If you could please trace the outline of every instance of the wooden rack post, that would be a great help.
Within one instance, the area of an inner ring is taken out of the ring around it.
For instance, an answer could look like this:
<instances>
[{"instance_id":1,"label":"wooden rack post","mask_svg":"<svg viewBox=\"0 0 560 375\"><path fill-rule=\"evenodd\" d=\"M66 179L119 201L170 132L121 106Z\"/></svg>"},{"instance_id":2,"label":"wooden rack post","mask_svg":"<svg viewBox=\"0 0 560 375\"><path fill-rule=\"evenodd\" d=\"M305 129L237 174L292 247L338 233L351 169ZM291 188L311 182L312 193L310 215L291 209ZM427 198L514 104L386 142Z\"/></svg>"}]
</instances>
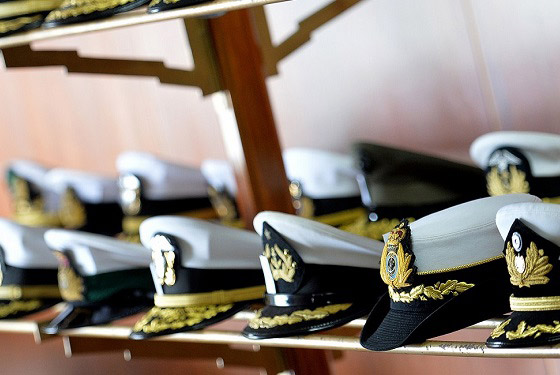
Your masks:
<instances>
[{"instance_id":1,"label":"wooden rack post","mask_svg":"<svg viewBox=\"0 0 560 375\"><path fill-rule=\"evenodd\" d=\"M241 213L247 224L251 226L253 217L261 210L272 210L284 212L293 212L282 156L266 85L264 62L261 51L257 43L252 18L247 10L238 10L209 21L223 87L229 92L237 124L237 128L225 130L230 138L227 149L229 158L234 164L238 185L238 201Z\"/></svg>"}]
</instances>

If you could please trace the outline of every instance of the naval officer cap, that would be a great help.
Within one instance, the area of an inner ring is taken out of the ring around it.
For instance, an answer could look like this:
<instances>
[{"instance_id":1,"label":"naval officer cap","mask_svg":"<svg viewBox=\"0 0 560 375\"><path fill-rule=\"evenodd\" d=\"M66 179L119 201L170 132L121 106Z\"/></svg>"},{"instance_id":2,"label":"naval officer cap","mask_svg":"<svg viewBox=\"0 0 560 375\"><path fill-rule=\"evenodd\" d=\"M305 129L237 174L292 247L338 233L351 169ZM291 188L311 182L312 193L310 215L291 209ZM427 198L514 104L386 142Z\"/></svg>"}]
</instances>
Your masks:
<instances>
[{"instance_id":1,"label":"naval officer cap","mask_svg":"<svg viewBox=\"0 0 560 375\"><path fill-rule=\"evenodd\" d=\"M78 23L100 19L107 18L117 14L133 10L147 3L150 0L121 0L117 1L95 0L83 0L79 1L73 0L63 0L57 8L51 11L47 16L43 24L43 28L50 28L69 24Z\"/></svg>"},{"instance_id":2,"label":"naval officer cap","mask_svg":"<svg viewBox=\"0 0 560 375\"><path fill-rule=\"evenodd\" d=\"M291 148L283 151L283 159L287 176L290 181L289 191L298 215L320 221L335 226L346 224L365 214L361 204L360 193L356 178L356 171L354 170L351 156L344 154L316 149L304 148Z\"/></svg>"},{"instance_id":3,"label":"naval officer cap","mask_svg":"<svg viewBox=\"0 0 560 375\"><path fill-rule=\"evenodd\" d=\"M359 179L362 199L365 206L371 211L370 220L375 223L384 219L393 220L395 226L401 218L412 218L416 219L460 203L486 196L483 185L484 175L478 168L460 163L425 154L369 143L357 143L352 146L356 167L360 170ZM387 231L393 229L385 227Z\"/></svg>"},{"instance_id":4,"label":"naval officer cap","mask_svg":"<svg viewBox=\"0 0 560 375\"><path fill-rule=\"evenodd\" d=\"M208 193L213 206L216 212L220 217L222 224L241 227L244 223L239 218L235 197L237 193L237 186L233 166L229 161L224 160L206 159L201 164L201 171L209 184Z\"/></svg>"},{"instance_id":5,"label":"naval officer cap","mask_svg":"<svg viewBox=\"0 0 560 375\"><path fill-rule=\"evenodd\" d=\"M63 0L0 0L0 37L2 37L40 27L47 14L52 10L56 8L61 4Z\"/></svg>"},{"instance_id":6,"label":"naval officer cap","mask_svg":"<svg viewBox=\"0 0 560 375\"><path fill-rule=\"evenodd\" d=\"M141 339L178 332L198 330L226 319L257 301L262 300L265 288L258 258L260 247L260 239L255 233L239 229L231 228L196 219L170 216L160 216L145 220L140 227L141 242L152 250L152 262L150 266L156 290L156 294L153 302L155 306L136 324L130 337L134 339Z\"/></svg>"},{"instance_id":7,"label":"naval officer cap","mask_svg":"<svg viewBox=\"0 0 560 375\"><path fill-rule=\"evenodd\" d=\"M58 215L58 194L45 183L45 177L50 169L38 163L27 160L19 159L11 161L7 167L6 177L13 205L14 215L14 220L21 224L32 226L58 226L60 223Z\"/></svg>"},{"instance_id":8,"label":"naval officer cap","mask_svg":"<svg viewBox=\"0 0 560 375\"><path fill-rule=\"evenodd\" d=\"M150 306L153 295L153 286L149 269L150 251L139 244L134 244L101 235L62 229L51 229L44 234L45 240L58 259L58 281L62 297L67 302L66 307L59 315L44 328L45 332L51 334L56 333L63 329L102 324L134 314Z\"/></svg>"},{"instance_id":9,"label":"naval officer cap","mask_svg":"<svg viewBox=\"0 0 560 375\"><path fill-rule=\"evenodd\" d=\"M24 226L6 219L0 219L0 318L16 318L45 309L61 301L57 278L57 262L44 241L43 236L45 229Z\"/></svg>"},{"instance_id":10,"label":"naval officer cap","mask_svg":"<svg viewBox=\"0 0 560 375\"><path fill-rule=\"evenodd\" d=\"M510 291L506 268L502 253L503 241L495 224L496 211L509 204L541 201L536 197L524 194L514 194L497 197L488 197L469 202L429 215L410 224L405 219L392 231L386 235L385 245L381 259L381 277L388 286L388 293L375 305L361 333L361 344L368 349L378 351L391 349L407 344L422 342L429 338L452 332L509 311L508 299Z\"/></svg>"},{"instance_id":11,"label":"naval officer cap","mask_svg":"<svg viewBox=\"0 0 560 375\"><path fill-rule=\"evenodd\" d=\"M120 203L126 216L123 222L123 229L128 236L135 237L139 242L138 233L140 223L148 217L160 215L174 215L195 217L205 219L215 218L216 214L208 196L208 185L204 176L199 168L175 163L160 158L148 153L131 151L119 154L116 163L119 173Z\"/></svg>"},{"instance_id":12,"label":"naval officer cap","mask_svg":"<svg viewBox=\"0 0 560 375\"><path fill-rule=\"evenodd\" d=\"M560 227L560 205L543 203L520 203L507 206L497 212L496 223L505 243L503 247L510 282L513 288L513 293L510 298L510 307L513 313L495 329L487 341L489 347L520 347L558 344L560 340Z\"/></svg>"},{"instance_id":13,"label":"naval officer cap","mask_svg":"<svg viewBox=\"0 0 560 375\"><path fill-rule=\"evenodd\" d=\"M322 223L292 215L275 212L261 212L254 219L255 230L262 236L262 245L264 252L260 257L266 285L265 307L259 311L244 330L243 335L252 339L259 339L307 334L340 326L367 314L384 290L378 271L381 252L383 245L380 241L354 235Z\"/></svg>"},{"instance_id":14,"label":"naval officer cap","mask_svg":"<svg viewBox=\"0 0 560 375\"><path fill-rule=\"evenodd\" d=\"M114 235L122 231L122 211L118 203L119 192L116 178L78 170L56 168L49 171L45 176L45 184L59 195L59 203L58 214L61 225L66 228L107 235Z\"/></svg>"},{"instance_id":15,"label":"naval officer cap","mask_svg":"<svg viewBox=\"0 0 560 375\"><path fill-rule=\"evenodd\" d=\"M560 202L560 135L547 133L514 131L501 131L486 134L476 139L471 146L470 152L472 160L486 172L486 178L488 194L492 196L513 193L529 193L541 197L545 201L556 203Z\"/></svg>"}]
</instances>

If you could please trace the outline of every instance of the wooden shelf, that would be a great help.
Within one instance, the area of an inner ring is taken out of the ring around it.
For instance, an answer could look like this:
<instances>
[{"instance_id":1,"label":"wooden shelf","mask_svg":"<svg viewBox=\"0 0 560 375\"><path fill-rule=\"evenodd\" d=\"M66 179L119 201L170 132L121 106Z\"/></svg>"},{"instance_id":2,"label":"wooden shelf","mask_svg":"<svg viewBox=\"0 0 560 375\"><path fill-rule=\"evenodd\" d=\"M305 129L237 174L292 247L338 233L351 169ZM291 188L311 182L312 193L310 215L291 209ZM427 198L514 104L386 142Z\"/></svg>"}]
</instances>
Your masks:
<instances>
[{"instance_id":1,"label":"wooden shelf","mask_svg":"<svg viewBox=\"0 0 560 375\"><path fill-rule=\"evenodd\" d=\"M47 29L38 29L16 35L0 38L0 49L25 45L29 44L36 41L46 40L118 28L181 18L208 17L230 11L265 5L284 1L286 0L218 0L193 6L152 14L146 13L146 6L134 11L117 15L106 19Z\"/></svg>"},{"instance_id":2,"label":"wooden shelf","mask_svg":"<svg viewBox=\"0 0 560 375\"><path fill-rule=\"evenodd\" d=\"M59 336L65 337L65 349L71 354L70 342L74 339L89 340L109 340L126 348L127 345L152 345L151 342L158 343L232 345L239 345L268 348L342 350L367 351L359 343L358 333L365 323L365 319L358 319L351 322L344 327L321 334L314 334L306 336L268 339L264 340L251 340L244 337L237 331L215 329L193 332L186 332L163 336L143 341L134 341L127 338L131 332L131 326L118 325L94 326L63 331ZM483 342L473 342L430 340L425 343L405 346L386 352L394 354L406 354L498 358L502 357L529 358L560 358L560 346L550 346L530 348L504 349L487 348ZM41 343L41 337L46 337L39 334L41 323L29 320L5 320L0 322L0 332L11 333L32 334L37 343ZM502 319L491 319L472 326L468 329L491 329L500 323ZM232 320L245 321L254 317L254 312L244 311L234 316Z\"/></svg>"}]
</instances>

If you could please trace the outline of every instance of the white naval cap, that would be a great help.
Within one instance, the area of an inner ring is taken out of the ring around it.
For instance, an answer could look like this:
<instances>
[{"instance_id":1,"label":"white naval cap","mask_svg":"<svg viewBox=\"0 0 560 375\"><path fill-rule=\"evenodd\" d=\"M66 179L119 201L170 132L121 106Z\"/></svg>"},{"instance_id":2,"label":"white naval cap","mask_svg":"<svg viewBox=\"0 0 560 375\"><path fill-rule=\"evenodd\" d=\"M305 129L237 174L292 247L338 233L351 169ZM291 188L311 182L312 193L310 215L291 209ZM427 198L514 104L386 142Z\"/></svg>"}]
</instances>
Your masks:
<instances>
[{"instance_id":1,"label":"white naval cap","mask_svg":"<svg viewBox=\"0 0 560 375\"><path fill-rule=\"evenodd\" d=\"M119 271L142 268L148 268L151 260L151 251L138 244L131 243L106 236L71 230L59 229L51 229L45 232L44 237L47 244L52 250L68 252L72 255L72 259L77 270L82 276L90 276L108 272Z\"/></svg>"},{"instance_id":2,"label":"white naval cap","mask_svg":"<svg viewBox=\"0 0 560 375\"><path fill-rule=\"evenodd\" d=\"M47 229L23 226L7 219L0 218L0 246L3 251L4 260L7 265L14 267L30 269L39 268L57 268L58 263L56 259L45 242L43 236Z\"/></svg>"},{"instance_id":3,"label":"white naval cap","mask_svg":"<svg viewBox=\"0 0 560 375\"><path fill-rule=\"evenodd\" d=\"M218 191L225 191L230 194L231 197L235 197L237 192L237 185L233 167L229 161L224 160L206 159L201 164L201 171L210 186L211 186Z\"/></svg>"},{"instance_id":4,"label":"white naval cap","mask_svg":"<svg viewBox=\"0 0 560 375\"><path fill-rule=\"evenodd\" d=\"M506 206L500 209L496 215L496 224L503 239L505 240L515 219L520 219L524 224L539 235L560 246L560 205L548 203L519 203Z\"/></svg>"},{"instance_id":5,"label":"white naval cap","mask_svg":"<svg viewBox=\"0 0 560 375\"><path fill-rule=\"evenodd\" d=\"M47 184L46 176L50 169L36 162L22 159L17 159L10 162L7 167L10 170L17 176L29 182L39 190L42 196L44 204L44 210L50 212L56 210L58 207L58 195L55 190Z\"/></svg>"},{"instance_id":6,"label":"white naval cap","mask_svg":"<svg viewBox=\"0 0 560 375\"><path fill-rule=\"evenodd\" d=\"M308 148L291 148L283 151L283 159L287 176L290 181L297 181L301 183L301 187L304 195L313 199L335 198L359 196L360 194L359 187L356 178L357 173L353 167L353 161L350 155L343 154Z\"/></svg>"},{"instance_id":7,"label":"white naval cap","mask_svg":"<svg viewBox=\"0 0 560 375\"><path fill-rule=\"evenodd\" d=\"M28 160L21 159L12 160L9 164L7 168L12 171L18 176L38 186L39 187L43 187L46 175L49 170L50 169L36 162Z\"/></svg>"},{"instance_id":8,"label":"white naval cap","mask_svg":"<svg viewBox=\"0 0 560 375\"><path fill-rule=\"evenodd\" d=\"M263 225L265 221L280 234L298 253L305 263L315 264L345 266L378 269L383 248L382 242L346 232L325 224L293 215L276 212L266 211L258 214L255 218L253 224L256 231L262 236Z\"/></svg>"},{"instance_id":9,"label":"white naval cap","mask_svg":"<svg viewBox=\"0 0 560 375\"><path fill-rule=\"evenodd\" d=\"M203 197L207 197L207 183L199 168L173 163L159 158L152 154L142 152L130 151L121 153L117 158L116 163L117 169L121 176L129 174L135 175L142 180L143 186L142 194L148 199L157 200Z\"/></svg>"},{"instance_id":10,"label":"white naval cap","mask_svg":"<svg viewBox=\"0 0 560 375\"><path fill-rule=\"evenodd\" d=\"M499 209L510 204L525 202L540 202L540 198L527 194L510 194L479 199L458 205L432 214L410 223L412 250L416 257L414 263L419 272L441 271L446 269L470 265L502 255L503 242L495 222L496 214ZM385 234L384 238L386 242L389 234Z\"/></svg>"},{"instance_id":11,"label":"white naval cap","mask_svg":"<svg viewBox=\"0 0 560 375\"><path fill-rule=\"evenodd\" d=\"M92 173L77 170L58 168L50 170L46 175L45 180L46 185L61 195L68 188L72 188L80 200L87 203L97 204L102 203L114 203L118 202L119 196L118 183L116 178L109 177Z\"/></svg>"},{"instance_id":12,"label":"white naval cap","mask_svg":"<svg viewBox=\"0 0 560 375\"><path fill-rule=\"evenodd\" d=\"M485 134L474 141L470 148L470 154L473 161L480 167L484 169L494 164L498 165L499 160L492 160L492 158L498 159L499 154L494 157L493 153L496 149L504 147L511 147L518 148L527 159L530 165L532 175L536 177L547 177L560 175L560 135L547 133L535 132L513 131L499 131ZM505 155L505 157L516 158L514 155ZM515 160L511 160L512 164L516 164Z\"/></svg>"},{"instance_id":13,"label":"white naval cap","mask_svg":"<svg viewBox=\"0 0 560 375\"><path fill-rule=\"evenodd\" d=\"M143 245L151 249L159 239L158 234L170 235L175 239L181 250L181 264L185 267L203 269L260 269L259 255L262 250L260 238L253 232L228 227L201 220L174 216L156 216L143 221L140 227L140 237Z\"/></svg>"}]
</instances>

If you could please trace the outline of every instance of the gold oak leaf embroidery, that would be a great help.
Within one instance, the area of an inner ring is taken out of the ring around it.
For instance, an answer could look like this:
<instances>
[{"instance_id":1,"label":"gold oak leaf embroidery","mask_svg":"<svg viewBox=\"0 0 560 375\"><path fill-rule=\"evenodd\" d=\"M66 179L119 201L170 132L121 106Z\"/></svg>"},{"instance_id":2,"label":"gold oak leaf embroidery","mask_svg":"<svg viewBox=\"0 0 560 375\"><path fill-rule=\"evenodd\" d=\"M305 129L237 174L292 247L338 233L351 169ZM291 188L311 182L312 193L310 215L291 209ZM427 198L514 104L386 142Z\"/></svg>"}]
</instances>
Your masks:
<instances>
[{"instance_id":1,"label":"gold oak leaf embroidery","mask_svg":"<svg viewBox=\"0 0 560 375\"><path fill-rule=\"evenodd\" d=\"M542 284L546 284L549 282L549 278L545 275L549 273L553 267L552 265L548 263L548 256L545 256L543 249L538 249L535 243L532 241L526 251L525 264L525 270L521 273L516 269L515 262L516 257L522 255L517 255L509 240L506 246L506 260L510 277L510 281L513 285L521 287Z\"/></svg>"},{"instance_id":2,"label":"gold oak leaf embroidery","mask_svg":"<svg viewBox=\"0 0 560 375\"><path fill-rule=\"evenodd\" d=\"M67 189L64 193L61 199L59 214L60 221L65 228L74 229L78 228L86 224L87 218L86 212L84 207L75 194L71 189Z\"/></svg>"},{"instance_id":3,"label":"gold oak leaf embroidery","mask_svg":"<svg viewBox=\"0 0 560 375\"><path fill-rule=\"evenodd\" d=\"M445 296L450 295L456 296L461 293L473 287L473 283L460 282L456 280L449 280L444 283L437 282L434 286L425 286L422 284L413 288L408 292L397 292L389 285L389 294L391 299L395 302L400 302L409 303L415 300L427 301L428 299L439 300L443 299Z\"/></svg>"},{"instance_id":4,"label":"gold oak leaf embroidery","mask_svg":"<svg viewBox=\"0 0 560 375\"><path fill-rule=\"evenodd\" d=\"M534 336L533 338L538 338L542 333L549 334L555 334L560 332L560 321L555 320L553 323L555 325L538 324L534 326L527 325L526 321L521 321L515 331L508 331L506 334L507 339L514 340Z\"/></svg>"},{"instance_id":5,"label":"gold oak leaf embroidery","mask_svg":"<svg viewBox=\"0 0 560 375\"><path fill-rule=\"evenodd\" d=\"M337 313L341 311L344 311L351 307L351 304L336 304L316 308L312 310L310 309L300 310L294 311L288 315L289 314L278 315L270 317L265 317L261 316L262 310L259 310L253 319L249 323L249 327L256 329L270 329L279 326L297 324L305 321L320 320Z\"/></svg>"},{"instance_id":6,"label":"gold oak leaf embroidery","mask_svg":"<svg viewBox=\"0 0 560 375\"><path fill-rule=\"evenodd\" d=\"M491 338L495 338L499 337L505 333L505 332L504 328L510 323L511 319L508 319L503 322L494 329L491 334L490 333Z\"/></svg>"},{"instance_id":7,"label":"gold oak leaf embroidery","mask_svg":"<svg viewBox=\"0 0 560 375\"><path fill-rule=\"evenodd\" d=\"M405 254L402 244L400 242L404 237L406 233L406 229L401 225L392 231L382 253L381 262L381 271L380 273L383 281L392 288L402 288L412 285L406 282L412 272L412 268L409 268L412 258L412 254ZM396 274L392 280L387 267L387 257L392 255L391 253L396 254Z\"/></svg>"},{"instance_id":8,"label":"gold oak leaf embroidery","mask_svg":"<svg viewBox=\"0 0 560 375\"><path fill-rule=\"evenodd\" d=\"M509 171L507 170L500 172L497 167L493 167L487 175L487 188L489 195L494 196L516 193L528 193L530 190L529 184L526 180L526 175L523 171L519 171L516 166L510 166Z\"/></svg>"},{"instance_id":9,"label":"gold oak leaf embroidery","mask_svg":"<svg viewBox=\"0 0 560 375\"><path fill-rule=\"evenodd\" d=\"M293 282L296 271L297 266L292 257L287 250L282 251L276 243L272 248L266 243L264 254L267 259L268 259L273 277L275 281L281 279L289 283Z\"/></svg>"}]
</instances>

